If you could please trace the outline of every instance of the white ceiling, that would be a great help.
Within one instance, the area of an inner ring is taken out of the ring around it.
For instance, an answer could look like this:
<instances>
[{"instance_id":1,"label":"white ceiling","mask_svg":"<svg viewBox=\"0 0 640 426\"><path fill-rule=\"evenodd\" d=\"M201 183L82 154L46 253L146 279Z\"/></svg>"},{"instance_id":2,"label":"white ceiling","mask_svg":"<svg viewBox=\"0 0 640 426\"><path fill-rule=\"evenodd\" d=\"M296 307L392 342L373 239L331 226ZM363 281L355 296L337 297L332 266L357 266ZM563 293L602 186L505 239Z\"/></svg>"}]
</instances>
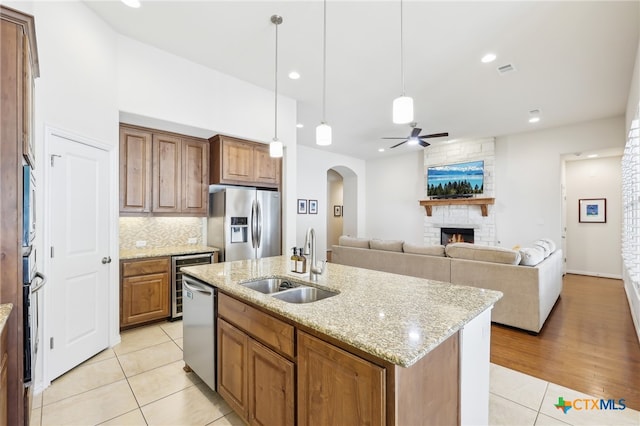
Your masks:
<instances>
[{"instance_id":1,"label":"white ceiling","mask_svg":"<svg viewBox=\"0 0 640 426\"><path fill-rule=\"evenodd\" d=\"M415 101L415 119L424 133L449 132L451 139L498 136L618 115L625 112L639 37L640 5L638 1L499 2L417 1L404 0L404 37L406 93ZM298 101L298 121L305 126L297 131L299 144L315 147L315 128L321 121L322 78L322 2L309 0L287 1L142 1L142 8L132 9L115 0L85 2L117 32L273 91L275 30L269 18L278 13L285 20L279 28L279 92ZM422 149L405 145L380 154L376 149L394 144L380 139L384 136L404 136L410 132L408 125L393 125L391 118L391 101L401 94L400 52L400 1L327 1L327 120L333 129L333 145L324 149L361 158L372 158ZM542 120L535 125L528 123L528 111L539 108ZM495 52L498 60L488 65L479 61L486 52ZM495 68L511 63L517 70L501 76ZM286 77L292 69L303 75L297 82Z\"/></svg>"}]
</instances>

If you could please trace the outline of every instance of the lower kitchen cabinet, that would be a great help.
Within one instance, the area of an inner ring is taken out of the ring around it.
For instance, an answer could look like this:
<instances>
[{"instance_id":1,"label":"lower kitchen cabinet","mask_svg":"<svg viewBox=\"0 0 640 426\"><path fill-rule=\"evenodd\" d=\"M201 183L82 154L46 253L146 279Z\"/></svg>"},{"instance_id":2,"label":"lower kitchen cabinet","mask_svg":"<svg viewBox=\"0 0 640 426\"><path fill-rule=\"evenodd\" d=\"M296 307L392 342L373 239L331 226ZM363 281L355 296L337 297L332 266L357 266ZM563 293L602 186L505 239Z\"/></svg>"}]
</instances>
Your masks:
<instances>
[{"instance_id":1,"label":"lower kitchen cabinet","mask_svg":"<svg viewBox=\"0 0 640 426\"><path fill-rule=\"evenodd\" d=\"M7 330L5 326L0 336L0 425L4 425L8 424L8 364L7 341Z\"/></svg>"},{"instance_id":2,"label":"lower kitchen cabinet","mask_svg":"<svg viewBox=\"0 0 640 426\"><path fill-rule=\"evenodd\" d=\"M120 327L125 328L155 320L166 318L170 316L170 268L171 264L170 257L159 257L151 259L121 261L120 318Z\"/></svg>"},{"instance_id":3,"label":"lower kitchen cabinet","mask_svg":"<svg viewBox=\"0 0 640 426\"><path fill-rule=\"evenodd\" d=\"M299 330L297 334L298 360L298 425L381 425L385 424L385 369Z\"/></svg>"},{"instance_id":4,"label":"lower kitchen cabinet","mask_svg":"<svg viewBox=\"0 0 640 426\"><path fill-rule=\"evenodd\" d=\"M218 392L242 419L253 425L295 425L295 407L294 364L258 342L242 331L222 319L218 319Z\"/></svg>"}]
</instances>

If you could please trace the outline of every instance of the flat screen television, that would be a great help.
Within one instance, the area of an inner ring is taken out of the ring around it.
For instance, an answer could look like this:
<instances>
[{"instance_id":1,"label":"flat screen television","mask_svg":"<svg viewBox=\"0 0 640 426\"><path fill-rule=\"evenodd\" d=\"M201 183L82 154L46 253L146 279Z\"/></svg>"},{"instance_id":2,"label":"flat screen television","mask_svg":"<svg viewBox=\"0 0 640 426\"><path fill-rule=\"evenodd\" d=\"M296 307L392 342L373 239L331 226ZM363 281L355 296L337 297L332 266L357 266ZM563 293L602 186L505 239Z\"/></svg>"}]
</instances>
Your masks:
<instances>
[{"instance_id":1,"label":"flat screen television","mask_svg":"<svg viewBox=\"0 0 640 426\"><path fill-rule=\"evenodd\" d=\"M427 195L433 198L447 198L470 197L474 195L483 193L484 175L484 160L470 162L430 166L427 170Z\"/></svg>"}]
</instances>

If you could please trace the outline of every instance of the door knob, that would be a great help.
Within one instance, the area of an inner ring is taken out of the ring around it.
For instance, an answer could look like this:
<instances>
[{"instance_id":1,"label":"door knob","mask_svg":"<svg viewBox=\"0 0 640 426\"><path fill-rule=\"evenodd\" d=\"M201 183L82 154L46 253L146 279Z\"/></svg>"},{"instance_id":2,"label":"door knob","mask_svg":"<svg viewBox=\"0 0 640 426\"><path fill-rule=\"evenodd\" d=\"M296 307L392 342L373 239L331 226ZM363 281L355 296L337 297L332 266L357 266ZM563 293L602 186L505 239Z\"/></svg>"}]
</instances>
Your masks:
<instances>
[{"instance_id":1,"label":"door knob","mask_svg":"<svg viewBox=\"0 0 640 426\"><path fill-rule=\"evenodd\" d=\"M112 260L110 256L106 257L103 257L102 260L102 264L106 264L111 263Z\"/></svg>"}]
</instances>

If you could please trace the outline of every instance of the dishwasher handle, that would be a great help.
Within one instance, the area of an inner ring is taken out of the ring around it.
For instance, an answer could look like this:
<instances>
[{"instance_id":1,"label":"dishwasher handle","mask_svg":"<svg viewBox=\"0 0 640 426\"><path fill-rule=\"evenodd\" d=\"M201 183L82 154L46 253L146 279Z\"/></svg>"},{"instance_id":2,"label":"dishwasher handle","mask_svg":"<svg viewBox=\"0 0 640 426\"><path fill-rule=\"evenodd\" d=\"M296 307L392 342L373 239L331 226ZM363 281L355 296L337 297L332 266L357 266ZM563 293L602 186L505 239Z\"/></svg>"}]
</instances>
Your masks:
<instances>
[{"instance_id":1,"label":"dishwasher handle","mask_svg":"<svg viewBox=\"0 0 640 426\"><path fill-rule=\"evenodd\" d=\"M202 284L197 283L197 282L186 277L183 277L183 285L186 289L203 294L209 296L213 294L213 290L209 286Z\"/></svg>"}]
</instances>

